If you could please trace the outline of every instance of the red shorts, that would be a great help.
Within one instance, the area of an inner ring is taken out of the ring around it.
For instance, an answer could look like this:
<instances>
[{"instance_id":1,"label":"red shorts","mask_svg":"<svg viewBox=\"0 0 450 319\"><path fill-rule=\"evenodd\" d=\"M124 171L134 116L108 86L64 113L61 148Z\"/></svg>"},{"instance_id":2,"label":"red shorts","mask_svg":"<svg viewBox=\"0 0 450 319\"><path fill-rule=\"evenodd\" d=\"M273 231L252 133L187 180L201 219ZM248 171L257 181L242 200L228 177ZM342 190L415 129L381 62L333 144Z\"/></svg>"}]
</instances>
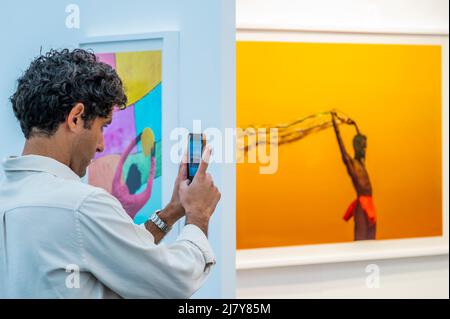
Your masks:
<instances>
[{"instance_id":1,"label":"red shorts","mask_svg":"<svg viewBox=\"0 0 450 319\"><path fill-rule=\"evenodd\" d=\"M376 223L376 214L375 207L374 205L372 196L368 196L360 195L357 199L352 202L348 208L343 218L346 222L347 221L353 217L356 206L358 202L366 214L370 222L375 223Z\"/></svg>"}]
</instances>

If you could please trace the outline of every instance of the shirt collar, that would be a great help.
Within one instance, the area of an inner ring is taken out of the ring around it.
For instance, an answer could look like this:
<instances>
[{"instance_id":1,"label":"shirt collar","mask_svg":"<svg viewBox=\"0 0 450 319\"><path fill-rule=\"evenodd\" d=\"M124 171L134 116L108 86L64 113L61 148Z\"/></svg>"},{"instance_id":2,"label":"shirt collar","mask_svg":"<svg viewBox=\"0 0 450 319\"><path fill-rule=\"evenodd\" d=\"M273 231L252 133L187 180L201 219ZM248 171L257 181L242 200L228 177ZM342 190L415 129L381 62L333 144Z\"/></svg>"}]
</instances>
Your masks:
<instances>
[{"instance_id":1,"label":"shirt collar","mask_svg":"<svg viewBox=\"0 0 450 319\"><path fill-rule=\"evenodd\" d=\"M52 158L43 156L35 155L24 155L26 156L9 157L3 160L2 165L6 175L7 175L16 171L25 171L44 172L49 173L57 177L73 180L80 180L80 177L73 172L69 167L62 163Z\"/></svg>"}]
</instances>

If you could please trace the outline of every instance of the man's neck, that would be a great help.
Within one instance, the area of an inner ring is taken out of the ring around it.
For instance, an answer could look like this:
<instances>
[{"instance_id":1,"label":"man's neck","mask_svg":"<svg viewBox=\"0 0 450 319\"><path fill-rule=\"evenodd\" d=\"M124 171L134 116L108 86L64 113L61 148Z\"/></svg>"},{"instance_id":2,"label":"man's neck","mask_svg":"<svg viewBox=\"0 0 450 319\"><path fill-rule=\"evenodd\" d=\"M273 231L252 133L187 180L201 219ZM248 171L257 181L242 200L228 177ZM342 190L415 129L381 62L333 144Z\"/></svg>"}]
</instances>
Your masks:
<instances>
[{"instance_id":1,"label":"man's neck","mask_svg":"<svg viewBox=\"0 0 450 319\"><path fill-rule=\"evenodd\" d=\"M48 137L32 137L26 140L22 154L23 155L37 155L52 158L70 167L70 158L64 150L67 148L67 145L62 145L56 136Z\"/></svg>"}]
</instances>

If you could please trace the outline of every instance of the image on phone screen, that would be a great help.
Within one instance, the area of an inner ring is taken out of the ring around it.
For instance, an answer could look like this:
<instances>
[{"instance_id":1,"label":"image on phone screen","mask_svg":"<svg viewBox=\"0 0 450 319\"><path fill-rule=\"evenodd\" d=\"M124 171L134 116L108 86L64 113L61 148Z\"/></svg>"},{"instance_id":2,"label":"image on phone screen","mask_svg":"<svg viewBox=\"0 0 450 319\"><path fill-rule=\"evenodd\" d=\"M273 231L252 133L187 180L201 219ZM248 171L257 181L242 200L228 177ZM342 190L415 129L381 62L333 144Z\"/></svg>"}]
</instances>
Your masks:
<instances>
[{"instance_id":1,"label":"image on phone screen","mask_svg":"<svg viewBox=\"0 0 450 319\"><path fill-rule=\"evenodd\" d=\"M197 172L201 160L203 148L204 145L203 134L190 134L189 137L189 154L188 173L188 177L191 181Z\"/></svg>"}]
</instances>

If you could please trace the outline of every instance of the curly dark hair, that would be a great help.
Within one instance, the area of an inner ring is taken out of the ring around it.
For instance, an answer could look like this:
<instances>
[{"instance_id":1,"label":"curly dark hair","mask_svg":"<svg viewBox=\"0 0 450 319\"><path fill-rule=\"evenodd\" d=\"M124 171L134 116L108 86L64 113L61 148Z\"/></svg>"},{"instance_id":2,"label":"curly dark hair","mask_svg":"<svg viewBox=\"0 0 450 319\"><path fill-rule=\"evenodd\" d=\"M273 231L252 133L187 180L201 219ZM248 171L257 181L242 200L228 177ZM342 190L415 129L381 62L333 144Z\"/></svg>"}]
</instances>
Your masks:
<instances>
[{"instance_id":1,"label":"curly dark hair","mask_svg":"<svg viewBox=\"0 0 450 319\"><path fill-rule=\"evenodd\" d=\"M35 134L51 136L55 133L60 123L64 122L73 107L77 103L83 103L85 108L82 118L85 122L85 128L89 128L96 117L106 118L115 106L122 108L126 107L127 99L122 82L115 70L109 65L98 60L94 53L81 49L64 49L60 50L52 50L34 59L29 67L18 80L18 89L10 98L14 113L20 123L21 128L26 139L30 138Z\"/></svg>"}]
</instances>

